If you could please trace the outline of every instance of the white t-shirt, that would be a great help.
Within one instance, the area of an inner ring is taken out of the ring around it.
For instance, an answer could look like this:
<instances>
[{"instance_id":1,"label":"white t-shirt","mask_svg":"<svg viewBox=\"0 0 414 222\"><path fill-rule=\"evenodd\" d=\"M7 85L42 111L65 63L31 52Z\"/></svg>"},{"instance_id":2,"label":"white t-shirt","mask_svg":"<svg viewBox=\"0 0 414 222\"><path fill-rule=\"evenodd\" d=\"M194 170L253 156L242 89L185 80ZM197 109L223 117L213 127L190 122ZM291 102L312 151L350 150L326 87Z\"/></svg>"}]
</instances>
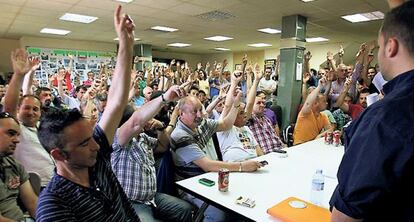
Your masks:
<instances>
[{"instance_id":1,"label":"white t-shirt","mask_svg":"<svg viewBox=\"0 0 414 222\"><path fill-rule=\"evenodd\" d=\"M52 159L46 150L41 145L37 135L37 128L33 127L27 127L20 123L21 133L19 137L20 141L17 145L16 149L14 153L14 158L18 160L25 168L26 172L35 172L39 174L41 179L41 185L45 187L52 177L53 177L55 165Z\"/></svg>"},{"instance_id":2,"label":"white t-shirt","mask_svg":"<svg viewBox=\"0 0 414 222\"><path fill-rule=\"evenodd\" d=\"M276 90L277 82L271 79L267 80L264 78L262 78L259 83L258 87L261 91L266 90L271 90L272 93Z\"/></svg>"},{"instance_id":3,"label":"white t-shirt","mask_svg":"<svg viewBox=\"0 0 414 222\"><path fill-rule=\"evenodd\" d=\"M221 132L217 132L217 135L220 146L221 151L223 155L223 161L230 162L234 162L241 161L252 158L257 157L256 148L258 144L253 135L250 129L246 126L240 128L233 125L230 130Z\"/></svg>"},{"instance_id":4,"label":"white t-shirt","mask_svg":"<svg viewBox=\"0 0 414 222\"><path fill-rule=\"evenodd\" d=\"M80 110L80 101L76 98L70 97L72 96L64 95L63 97L63 101L69 108L70 109L76 108L76 109Z\"/></svg>"}]
</instances>

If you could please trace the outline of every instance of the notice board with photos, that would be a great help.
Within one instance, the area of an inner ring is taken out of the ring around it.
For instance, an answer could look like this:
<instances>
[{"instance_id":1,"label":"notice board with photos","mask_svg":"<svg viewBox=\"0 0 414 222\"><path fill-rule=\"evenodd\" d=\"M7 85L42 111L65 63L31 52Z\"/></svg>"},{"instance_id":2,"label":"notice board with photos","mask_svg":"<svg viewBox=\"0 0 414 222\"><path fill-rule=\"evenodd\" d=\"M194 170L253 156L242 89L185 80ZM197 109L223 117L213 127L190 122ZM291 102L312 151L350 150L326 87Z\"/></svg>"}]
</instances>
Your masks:
<instances>
[{"instance_id":1,"label":"notice board with photos","mask_svg":"<svg viewBox=\"0 0 414 222\"><path fill-rule=\"evenodd\" d=\"M68 68L70 64L70 55L73 59L73 66L71 76L73 82L77 77L81 82L87 79L87 74L90 70L96 74L94 75L98 74L102 64L106 64L110 68L115 66L116 52L110 52L88 51L83 50L61 49L56 49L33 47L27 47L26 49L29 55L39 57L41 61L41 65L38 70L35 71L35 78L38 80L40 85L44 86L48 85L49 77L50 76L56 73L59 68L62 67Z\"/></svg>"}]
</instances>

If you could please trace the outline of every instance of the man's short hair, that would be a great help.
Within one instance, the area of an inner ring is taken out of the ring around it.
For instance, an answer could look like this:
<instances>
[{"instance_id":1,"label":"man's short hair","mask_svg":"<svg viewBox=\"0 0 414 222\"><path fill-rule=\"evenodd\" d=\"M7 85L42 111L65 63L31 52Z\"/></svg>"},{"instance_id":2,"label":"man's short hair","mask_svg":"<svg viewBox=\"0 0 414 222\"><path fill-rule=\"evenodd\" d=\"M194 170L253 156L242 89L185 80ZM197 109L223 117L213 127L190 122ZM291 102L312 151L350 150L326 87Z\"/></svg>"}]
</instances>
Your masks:
<instances>
[{"instance_id":1,"label":"man's short hair","mask_svg":"<svg viewBox=\"0 0 414 222\"><path fill-rule=\"evenodd\" d=\"M199 90L199 95L201 93L205 95L206 96L207 95L205 91L203 90Z\"/></svg>"},{"instance_id":2,"label":"man's short hair","mask_svg":"<svg viewBox=\"0 0 414 222\"><path fill-rule=\"evenodd\" d=\"M27 94L29 95L24 95L20 97L18 104L19 108L25 98L34 98L36 100L42 105L39 97L34 95L31 95Z\"/></svg>"},{"instance_id":3,"label":"man's short hair","mask_svg":"<svg viewBox=\"0 0 414 222\"><path fill-rule=\"evenodd\" d=\"M38 97L40 97L41 92L46 91L51 91L51 89L47 87L38 87L35 92L35 95Z\"/></svg>"},{"instance_id":4,"label":"man's short hair","mask_svg":"<svg viewBox=\"0 0 414 222\"><path fill-rule=\"evenodd\" d=\"M361 90L360 94L366 93L370 94L370 92L368 88L365 88Z\"/></svg>"},{"instance_id":5,"label":"man's short hair","mask_svg":"<svg viewBox=\"0 0 414 222\"><path fill-rule=\"evenodd\" d=\"M64 110L56 109L52 109L48 112L43 115L41 119L40 124L38 131L38 137L41 144L46 150L49 154L52 149L56 148L63 149L66 142L65 137L64 139L63 133L64 129L74 123L82 119L83 119L82 115L79 110L75 108L76 109Z\"/></svg>"},{"instance_id":6,"label":"man's short hair","mask_svg":"<svg viewBox=\"0 0 414 222\"><path fill-rule=\"evenodd\" d=\"M413 20L414 10L414 1L407 1L401 5L389 11L385 16L380 32L384 35L385 44L389 38L394 36L406 47L408 52L410 56L414 57L414 24Z\"/></svg>"},{"instance_id":7,"label":"man's short hair","mask_svg":"<svg viewBox=\"0 0 414 222\"><path fill-rule=\"evenodd\" d=\"M105 93L98 93L95 97L95 101L98 102L107 101L107 94Z\"/></svg>"},{"instance_id":8,"label":"man's short hair","mask_svg":"<svg viewBox=\"0 0 414 222\"><path fill-rule=\"evenodd\" d=\"M87 91L87 87L83 86L85 85L79 85L81 86L77 86L75 89L76 92L79 92L82 88L82 90Z\"/></svg>"}]
</instances>

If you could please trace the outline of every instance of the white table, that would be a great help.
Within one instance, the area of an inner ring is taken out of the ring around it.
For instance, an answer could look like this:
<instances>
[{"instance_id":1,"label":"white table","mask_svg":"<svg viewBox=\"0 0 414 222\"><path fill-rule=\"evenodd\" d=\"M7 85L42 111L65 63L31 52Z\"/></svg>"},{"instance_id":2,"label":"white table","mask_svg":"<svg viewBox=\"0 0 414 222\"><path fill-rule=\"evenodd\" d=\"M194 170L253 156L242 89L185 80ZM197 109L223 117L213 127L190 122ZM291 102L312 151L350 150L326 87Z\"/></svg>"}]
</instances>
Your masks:
<instances>
[{"instance_id":1,"label":"white table","mask_svg":"<svg viewBox=\"0 0 414 222\"><path fill-rule=\"evenodd\" d=\"M197 197L217 206L237 213L248 219L255 221L279 221L266 213L266 210L274 205L291 196L297 197L304 200L309 201L310 197L311 185L312 177L317 169L322 169L325 176L325 185L324 198L322 206L328 209L330 198L338 182L336 176L337 171L344 152L344 146L337 147L330 145L325 145L322 139L316 140L286 149L288 153L288 157L284 158L280 158L278 153L272 153L256 158L256 160L267 160L270 164L253 173L245 172L241 173L235 172L230 173L228 192L220 192L217 185L218 173L214 172L207 173L191 178L177 182L177 185L182 189ZM252 208L245 207L234 203L239 196L248 197L256 201L256 206ZM201 178L207 178L216 182L215 186L209 187L202 185L197 181Z\"/></svg>"}]
</instances>

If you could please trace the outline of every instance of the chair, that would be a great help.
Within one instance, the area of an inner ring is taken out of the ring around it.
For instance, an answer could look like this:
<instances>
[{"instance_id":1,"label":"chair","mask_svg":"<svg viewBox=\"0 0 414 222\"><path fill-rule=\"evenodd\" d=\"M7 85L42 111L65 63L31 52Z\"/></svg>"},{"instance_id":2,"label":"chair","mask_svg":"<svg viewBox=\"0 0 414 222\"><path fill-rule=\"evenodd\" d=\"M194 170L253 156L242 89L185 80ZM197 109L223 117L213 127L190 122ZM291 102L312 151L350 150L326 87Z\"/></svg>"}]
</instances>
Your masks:
<instances>
[{"instance_id":1,"label":"chair","mask_svg":"<svg viewBox=\"0 0 414 222\"><path fill-rule=\"evenodd\" d=\"M41 179L39 174L35 172L28 172L29 176L29 180L31 185L33 189L33 190L37 196L40 194L41 186Z\"/></svg>"},{"instance_id":2,"label":"chair","mask_svg":"<svg viewBox=\"0 0 414 222\"><path fill-rule=\"evenodd\" d=\"M287 145L289 147L293 146L294 140L293 136L295 125L295 123L288 125L283 131L283 139L284 141Z\"/></svg>"}]
</instances>

